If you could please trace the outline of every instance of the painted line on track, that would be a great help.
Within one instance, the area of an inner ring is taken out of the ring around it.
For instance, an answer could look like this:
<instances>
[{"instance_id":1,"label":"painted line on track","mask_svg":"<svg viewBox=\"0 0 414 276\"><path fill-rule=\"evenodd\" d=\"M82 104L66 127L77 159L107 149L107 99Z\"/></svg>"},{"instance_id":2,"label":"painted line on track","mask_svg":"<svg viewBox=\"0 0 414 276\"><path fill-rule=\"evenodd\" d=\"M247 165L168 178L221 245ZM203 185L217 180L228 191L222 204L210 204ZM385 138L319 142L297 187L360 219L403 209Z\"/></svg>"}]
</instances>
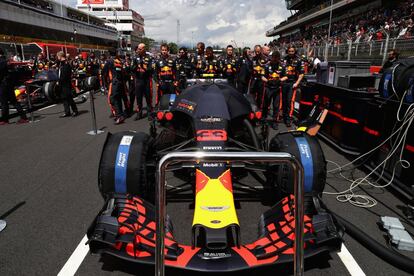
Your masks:
<instances>
[{"instance_id":1,"label":"painted line on track","mask_svg":"<svg viewBox=\"0 0 414 276\"><path fill-rule=\"evenodd\" d=\"M58 276L70 276L75 275L76 272L82 263L86 256L89 251L89 246L85 244L88 240L87 236L85 235L80 242L68 260L58 274Z\"/></svg>"},{"instance_id":2,"label":"painted line on track","mask_svg":"<svg viewBox=\"0 0 414 276\"><path fill-rule=\"evenodd\" d=\"M343 263L350 274L350 275L355 276L364 276L366 275L356 261L349 251L346 247L344 243L342 243L341 250L341 251L337 253Z\"/></svg>"},{"instance_id":3,"label":"painted line on track","mask_svg":"<svg viewBox=\"0 0 414 276\"><path fill-rule=\"evenodd\" d=\"M37 111L41 111L46 110L53 107L57 106L57 104L54 104L40 109Z\"/></svg>"}]
</instances>

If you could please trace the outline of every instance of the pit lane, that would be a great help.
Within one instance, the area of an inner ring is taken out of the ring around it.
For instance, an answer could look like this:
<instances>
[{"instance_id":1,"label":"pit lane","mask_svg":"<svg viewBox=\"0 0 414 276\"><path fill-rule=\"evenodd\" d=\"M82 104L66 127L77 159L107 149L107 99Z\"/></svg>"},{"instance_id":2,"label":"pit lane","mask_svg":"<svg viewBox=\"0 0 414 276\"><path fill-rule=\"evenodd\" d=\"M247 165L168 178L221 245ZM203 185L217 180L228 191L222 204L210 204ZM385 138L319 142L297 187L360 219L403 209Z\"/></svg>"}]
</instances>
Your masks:
<instances>
[{"instance_id":1,"label":"pit lane","mask_svg":"<svg viewBox=\"0 0 414 276\"><path fill-rule=\"evenodd\" d=\"M100 154L106 135L90 136L85 133L91 129L91 122L88 103L79 106L81 113L80 117L62 119L57 117L63 110L62 106L53 106L45 110L39 110L34 113L40 122L18 126L14 124L2 127L0 131L0 217L8 222L8 226L0 235L0 275L57 275L84 237L87 228L102 206L103 202L97 187L97 173ZM377 214L394 216L403 212L397 207L405 205L386 190L366 190L381 203L372 209L366 210L339 203L331 196L324 196L325 202L330 208L355 224L380 242L386 243L383 234L376 224L378 220ZM153 275L152 267L132 265L109 258L103 258L87 254L75 275ZM346 235L345 244L349 251L366 275L409 275L387 264ZM98 126L106 131L136 130L148 132L148 124L147 120L135 121L128 119L124 125L114 126L110 118L105 96L97 96L96 106ZM256 203L241 203L238 213L240 218L243 243L257 238L257 224L260 214L267 208ZM179 241L189 243L192 212L188 203L168 204L168 213L173 219L175 235ZM321 260L314 260L306 263L306 275L345 275L350 274L337 254L332 254ZM327 159L343 164L349 161L322 142ZM270 267L253 271L256 275L289 274L291 269ZM348 182L329 176L327 190L342 190L349 186ZM194 275L194 271L187 273L176 270L167 270L167 275ZM246 271L227 275L250 275L252 271ZM407 231L413 234L413 228L408 226ZM363 172L355 171L356 176ZM413 259L414 254L407 254Z\"/></svg>"}]
</instances>

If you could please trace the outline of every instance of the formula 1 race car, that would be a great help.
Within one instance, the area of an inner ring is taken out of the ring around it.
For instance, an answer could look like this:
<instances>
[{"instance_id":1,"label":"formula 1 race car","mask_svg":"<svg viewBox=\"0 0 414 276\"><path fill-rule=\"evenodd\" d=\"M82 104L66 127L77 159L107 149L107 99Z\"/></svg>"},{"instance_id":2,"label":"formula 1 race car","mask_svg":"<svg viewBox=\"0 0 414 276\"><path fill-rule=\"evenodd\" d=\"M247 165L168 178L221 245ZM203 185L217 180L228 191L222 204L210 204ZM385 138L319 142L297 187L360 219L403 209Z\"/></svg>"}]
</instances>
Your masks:
<instances>
[{"instance_id":1,"label":"formula 1 race car","mask_svg":"<svg viewBox=\"0 0 414 276\"><path fill-rule=\"evenodd\" d=\"M78 103L78 102L82 103L86 101L86 97L83 93L90 91L95 91L99 89L100 85L98 77L94 76L88 77L76 73L72 79L72 94L75 99L75 102ZM37 76L36 83L41 85L41 89L42 93L47 99L48 103L55 103L61 100L58 83L57 72L51 70L46 72L45 76L56 76L55 78L53 77L42 78L42 76Z\"/></svg>"},{"instance_id":2,"label":"formula 1 race car","mask_svg":"<svg viewBox=\"0 0 414 276\"><path fill-rule=\"evenodd\" d=\"M304 257L308 258L322 253L339 251L342 241L342 228L325 208L321 200L326 178L326 163L323 152L316 138L303 131L294 131L279 133L268 139L261 125L261 116L249 99L228 85L203 83L191 86L179 95L163 95L158 108L150 118L150 133L123 132L108 135L102 153L99 168L99 189L105 200L104 206L88 230L89 246L92 253L106 254L135 263L154 264L156 243L156 225L155 199L156 167L162 157L171 152L284 152L296 156L304 168L305 209L304 223ZM167 217L165 224L165 265L186 270L216 272L229 272L267 265L293 264L295 232L293 184L293 168L284 164L274 164L256 163L248 161L236 164L229 162L211 162L200 160L197 162L177 162L168 167L168 173L181 182L179 186L174 186L172 182L168 182L167 201L187 200L194 203L194 210L192 228L188 230L192 242L188 246L175 241L172 221ZM239 223L235 201L256 200L271 207L259 217L259 235L256 241L244 245L240 239L241 228Z\"/></svg>"},{"instance_id":3,"label":"formula 1 race car","mask_svg":"<svg viewBox=\"0 0 414 276\"><path fill-rule=\"evenodd\" d=\"M58 83L57 70L44 70L40 72L33 78L26 80L23 85L21 85L15 88L15 94L18 101L24 106L28 106L30 99L32 105L35 104L40 104L47 103L52 104L60 101L60 95ZM86 102L87 98L84 94L85 92L98 90L100 85L97 77L80 77L77 74L72 80L72 92L74 99L77 104Z\"/></svg>"}]
</instances>

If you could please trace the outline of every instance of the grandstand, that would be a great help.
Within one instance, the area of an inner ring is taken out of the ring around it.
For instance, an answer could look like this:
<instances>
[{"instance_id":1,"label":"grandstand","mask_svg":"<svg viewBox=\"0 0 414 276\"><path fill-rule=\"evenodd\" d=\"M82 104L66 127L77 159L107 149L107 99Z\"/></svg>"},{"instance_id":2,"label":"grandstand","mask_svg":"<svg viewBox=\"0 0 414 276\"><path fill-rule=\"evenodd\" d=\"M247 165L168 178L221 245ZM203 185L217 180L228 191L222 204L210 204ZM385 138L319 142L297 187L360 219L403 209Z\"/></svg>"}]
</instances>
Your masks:
<instances>
[{"instance_id":1,"label":"grandstand","mask_svg":"<svg viewBox=\"0 0 414 276\"><path fill-rule=\"evenodd\" d=\"M117 30L111 26L106 26L105 21L97 17L82 12L75 9L52 0L1 0L0 5L0 42L8 44L26 44L34 42L68 45L76 46L76 48L81 48L100 49L105 50L117 47Z\"/></svg>"},{"instance_id":2,"label":"grandstand","mask_svg":"<svg viewBox=\"0 0 414 276\"><path fill-rule=\"evenodd\" d=\"M284 48L289 44L293 44L299 48L305 49L324 48L327 43L331 50L330 55L343 57L349 54L357 55L359 49L355 49L355 45L360 45L359 50L364 49L368 56L379 55L384 55L384 50L401 45L404 51L411 56L414 43L407 43L407 40L413 41L414 1L402 0L391 1L381 0L370 1L362 0L333 0L331 5L331 1L321 0L316 1L286 0L286 6L293 13L288 19L265 33L269 37L275 37L268 45L279 48ZM330 13L332 7L331 32L328 36ZM353 46L349 52L344 45L348 45L350 42ZM384 44L387 39L387 45Z\"/></svg>"}]
</instances>

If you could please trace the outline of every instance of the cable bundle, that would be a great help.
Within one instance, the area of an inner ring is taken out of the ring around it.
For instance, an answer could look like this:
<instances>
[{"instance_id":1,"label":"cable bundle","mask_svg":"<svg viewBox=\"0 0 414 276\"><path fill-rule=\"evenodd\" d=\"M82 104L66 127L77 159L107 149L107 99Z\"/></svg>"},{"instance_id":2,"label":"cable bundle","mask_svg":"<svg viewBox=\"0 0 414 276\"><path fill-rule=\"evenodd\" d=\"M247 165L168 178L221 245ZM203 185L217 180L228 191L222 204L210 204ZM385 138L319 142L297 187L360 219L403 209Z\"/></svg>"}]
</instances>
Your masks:
<instances>
[{"instance_id":1,"label":"cable bundle","mask_svg":"<svg viewBox=\"0 0 414 276\"><path fill-rule=\"evenodd\" d=\"M384 188L392 184L394 179L396 170L399 165L404 169L408 169L411 165L408 161L403 159L403 153L408 133L414 119L414 104L410 104L403 116L401 116L401 110L404 99L408 90L404 94L400 102L396 117L397 121L402 124L389 137L376 147L368 152L360 156L354 160L342 166L332 161L326 160L338 167L327 172L332 174L338 172L342 177L351 183L350 187L346 190L339 192L324 192L324 194L332 195L336 195L337 200L344 203L347 202L355 206L363 208L370 208L377 205L377 201L370 196L366 195L357 194L353 191L361 185L367 185L376 188ZM389 140L391 144L391 150L383 161L379 164L368 174L364 177L359 178L355 180L348 178L342 174L344 168L354 164L361 159L370 155L387 143ZM378 184L378 182L383 176L387 163L398 150L400 152L398 160L394 165L391 179L386 184L382 185ZM368 179L374 174L380 171L379 176L375 181L370 182ZM395 138L393 142L393 137Z\"/></svg>"}]
</instances>

